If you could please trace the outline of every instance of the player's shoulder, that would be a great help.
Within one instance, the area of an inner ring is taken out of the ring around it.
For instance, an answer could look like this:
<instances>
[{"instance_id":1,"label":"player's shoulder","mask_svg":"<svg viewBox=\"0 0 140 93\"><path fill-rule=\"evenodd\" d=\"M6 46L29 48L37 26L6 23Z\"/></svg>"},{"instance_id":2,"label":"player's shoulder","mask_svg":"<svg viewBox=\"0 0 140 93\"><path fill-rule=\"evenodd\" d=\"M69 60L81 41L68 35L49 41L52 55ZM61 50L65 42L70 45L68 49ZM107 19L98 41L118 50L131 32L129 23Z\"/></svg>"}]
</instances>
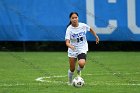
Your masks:
<instances>
[{"instance_id":1,"label":"player's shoulder","mask_svg":"<svg viewBox=\"0 0 140 93\"><path fill-rule=\"evenodd\" d=\"M71 25L69 25L66 30L67 30L67 31L71 29Z\"/></svg>"},{"instance_id":2,"label":"player's shoulder","mask_svg":"<svg viewBox=\"0 0 140 93\"><path fill-rule=\"evenodd\" d=\"M79 23L80 26L84 26L87 25L87 24L80 22Z\"/></svg>"}]
</instances>

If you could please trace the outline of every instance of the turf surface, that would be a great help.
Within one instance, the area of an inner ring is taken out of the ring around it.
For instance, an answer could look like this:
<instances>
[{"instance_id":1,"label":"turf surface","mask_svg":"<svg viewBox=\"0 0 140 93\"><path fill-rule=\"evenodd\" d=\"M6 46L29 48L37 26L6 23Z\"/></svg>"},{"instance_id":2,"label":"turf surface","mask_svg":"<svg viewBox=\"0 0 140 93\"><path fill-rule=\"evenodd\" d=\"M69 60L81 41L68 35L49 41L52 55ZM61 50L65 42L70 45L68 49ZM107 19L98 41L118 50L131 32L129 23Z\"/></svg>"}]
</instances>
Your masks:
<instances>
[{"instance_id":1,"label":"turf surface","mask_svg":"<svg viewBox=\"0 0 140 93\"><path fill-rule=\"evenodd\" d=\"M89 52L87 56L87 61L85 69L82 72L82 77L84 78L86 85L81 88L76 88L72 86L68 86L66 82L67 82L67 71L69 67L67 53L65 52L0 52L0 93L139 93L140 89L140 52ZM41 81L36 81L36 79L38 79ZM76 77L76 72L75 75Z\"/></svg>"}]
</instances>

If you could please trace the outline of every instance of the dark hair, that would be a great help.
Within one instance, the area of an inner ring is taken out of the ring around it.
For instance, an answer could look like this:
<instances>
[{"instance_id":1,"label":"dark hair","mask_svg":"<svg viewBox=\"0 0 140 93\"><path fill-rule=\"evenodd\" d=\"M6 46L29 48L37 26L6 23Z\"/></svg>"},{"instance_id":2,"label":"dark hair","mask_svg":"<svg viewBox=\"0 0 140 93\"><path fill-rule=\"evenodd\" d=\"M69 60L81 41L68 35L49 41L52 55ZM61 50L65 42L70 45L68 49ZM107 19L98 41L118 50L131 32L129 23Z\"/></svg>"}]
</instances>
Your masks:
<instances>
[{"instance_id":1,"label":"dark hair","mask_svg":"<svg viewBox=\"0 0 140 93\"><path fill-rule=\"evenodd\" d=\"M75 14L78 16L79 16L77 12L71 12L69 16L70 19L72 15ZM67 26L67 28L70 24L71 26L71 20Z\"/></svg>"}]
</instances>

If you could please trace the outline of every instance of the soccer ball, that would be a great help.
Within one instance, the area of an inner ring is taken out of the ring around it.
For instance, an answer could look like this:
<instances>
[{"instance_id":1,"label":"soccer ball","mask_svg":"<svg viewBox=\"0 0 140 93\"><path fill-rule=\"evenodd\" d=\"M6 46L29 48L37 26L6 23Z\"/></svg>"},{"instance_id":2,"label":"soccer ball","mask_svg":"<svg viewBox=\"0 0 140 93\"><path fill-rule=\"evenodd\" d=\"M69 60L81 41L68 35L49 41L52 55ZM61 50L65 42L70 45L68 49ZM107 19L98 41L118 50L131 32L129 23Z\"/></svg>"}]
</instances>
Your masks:
<instances>
[{"instance_id":1,"label":"soccer ball","mask_svg":"<svg viewBox=\"0 0 140 93\"><path fill-rule=\"evenodd\" d=\"M84 84L84 79L82 77L78 76L74 78L72 83L74 87L82 87Z\"/></svg>"}]
</instances>

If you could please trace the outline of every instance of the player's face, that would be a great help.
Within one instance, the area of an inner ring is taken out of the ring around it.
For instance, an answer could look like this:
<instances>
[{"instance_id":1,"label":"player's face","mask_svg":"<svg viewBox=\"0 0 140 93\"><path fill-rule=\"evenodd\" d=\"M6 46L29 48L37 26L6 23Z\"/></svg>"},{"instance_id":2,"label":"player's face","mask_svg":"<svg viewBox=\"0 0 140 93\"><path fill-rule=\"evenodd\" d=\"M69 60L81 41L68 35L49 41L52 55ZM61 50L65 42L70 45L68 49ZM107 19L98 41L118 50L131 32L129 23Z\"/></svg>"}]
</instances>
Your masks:
<instances>
[{"instance_id":1,"label":"player's face","mask_svg":"<svg viewBox=\"0 0 140 93\"><path fill-rule=\"evenodd\" d=\"M78 26L78 16L75 14L73 14L70 19L73 26Z\"/></svg>"}]
</instances>

